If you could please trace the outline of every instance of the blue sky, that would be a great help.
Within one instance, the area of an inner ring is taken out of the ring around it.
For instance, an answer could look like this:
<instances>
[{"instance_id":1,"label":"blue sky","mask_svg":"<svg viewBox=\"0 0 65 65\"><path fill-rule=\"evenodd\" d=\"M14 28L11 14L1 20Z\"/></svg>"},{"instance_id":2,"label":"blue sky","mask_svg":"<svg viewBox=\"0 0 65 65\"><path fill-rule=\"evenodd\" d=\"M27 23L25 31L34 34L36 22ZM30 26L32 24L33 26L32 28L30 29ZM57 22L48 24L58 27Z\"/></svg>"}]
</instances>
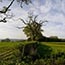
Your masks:
<instances>
[{"instance_id":1,"label":"blue sky","mask_svg":"<svg viewBox=\"0 0 65 65\"><path fill-rule=\"evenodd\" d=\"M27 19L28 13L29 12L33 12L34 15L39 15L38 18L38 22L40 20L44 20L42 21L46 20L50 21L49 22L43 25L46 25L41 28L44 29L44 33L43 31L42 34L48 37L51 36L58 36L60 38L65 38L65 0L33 0L32 4L27 5L23 4L23 8L21 8L19 4L15 1L11 7L10 6L11 10L8 14L9 14L13 13L14 15L15 16L11 19L6 19L9 21L6 23L0 23L0 38L12 38L25 39L26 37L26 36L22 30L20 29L15 28L18 26L24 26L24 24L17 18L23 18L24 20ZM0 11L2 8L4 3L4 6L7 6L8 5L10 1L5 0L7 1L0 3ZM0 18L1 18L6 15L0 14Z\"/></svg>"}]
</instances>

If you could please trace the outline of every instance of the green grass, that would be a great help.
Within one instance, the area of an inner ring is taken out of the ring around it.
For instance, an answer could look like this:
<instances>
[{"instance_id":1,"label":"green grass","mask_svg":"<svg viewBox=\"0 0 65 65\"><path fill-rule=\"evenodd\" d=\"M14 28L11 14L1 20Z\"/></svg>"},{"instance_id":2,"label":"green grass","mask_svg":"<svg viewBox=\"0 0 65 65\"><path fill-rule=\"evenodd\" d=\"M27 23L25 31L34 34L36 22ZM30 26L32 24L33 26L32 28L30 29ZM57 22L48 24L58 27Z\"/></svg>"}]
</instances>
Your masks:
<instances>
[{"instance_id":1,"label":"green grass","mask_svg":"<svg viewBox=\"0 0 65 65\"><path fill-rule=\"evenodd\" d=\"M16 49L14 48L20 44L20 42L19 42L0 42L0 53L7 52L5 51Z\"/></svg>"},{"instance_id":2,"label":"green grass","mask_svg":"<svg viewBox=\"0 0 65 65\"><path fill-rule=\"evenodd\" d=\"M19 57L20 55L19 55L19 51L17 47L18 45L23 44L25 45L30 43L31 44L31 43L34 43L33 41L32 42L30 41L29 42L25 41L25 42L0 42L0 61L4 61L5 63L10 63L12 61L12 62L15 61L16 62L16 60L19 60ZM55 53L59 56L59 53L58 53L60 51L60 52L64 52L65 53L65 42L40 42L39 46L38 46L38 52L40 54L41 57L44 57L45 56L47 58L46 55L50 55L51 53L55 55ZM50 48L52 48L52 51L49 50ZM4 64L1 64L1 65L4 65ZM16 58L15 56L17 56ZM7 65L7 64L5 64L5 65ZM14 54L14 53L16 53ZM53 52L52 51L53 51ZM58 53L58 54L57 53ZM63 56L63 55L62 55ZM58 57L57 57L58 58ZM63 58L63 57L62 57ZM18 58L18 59L17 58ZM50 61L50 60L49 60ZM9 65L9 64L8 65ZM58 65L59 65L59 64Z\"/></svg>"},{"instance_id":3,"label":"green grass","mask_svg":"<svg viewBox=\"0 0 65 65\"><path fill-rule=\"evenodd\" d=\"M0 59L4 59L3 60L12 58L13 56L13 52L16 51L16 47L20 44L24 43L22 42L0 42Z\"/></svg>"},{"instance_id":4,"label":"green grass","mask_svg":"<svg viewBox=\"0 0 65 65\"><path fill-rule=\"evenodd\" d=\"M33 42L29 42L25 41L26 42L0 42L0 54L7 53L7 51L11 50L13 51L17 50L15 48L20 44L25 44L23 45L28 44ZM61 52L65 52L65 42L41 42L41 44L48 46L51 48L52 48L53 52L56 53L60 51Z\"/></svg>"},{"instance_id":5,"label":"green grass","mask_svg":"<svg viewBox=\"0 0 65 65\"><path fill-rule=\"evenodd\" d=\"M0 48L3 47L13 47L19 44L17 43L19 42L0 42Z\"/></svg>"},{"instance_id":6,"label":"green grass","mask_svg":"<svg viewBox=\"0 0 65 65\"><path fill-rule=\"evenodd\" d=\"M65 52L65 42L42 42L42 44L46 45L52 48L54 52Z\"/></svg>"},{"instance_id":7,"label":"green grass","mask_svg":"<svg viewBox=\"0 0 65 65\"><path fill-rule=\"evenodd\" d=\"M31 43L26 41L24 42L0 42L0 53L10 49L12 49L19 45L20 44L26 44ZM43 45L46 45L52 48L53 50L53 51L57 52L58 51L65 51L65 42L42 42Z\"/></svg>"},{"instance_id":8,"label":"green grass","mask_svg":"<svg viewBox=\"0 0 65 65\"><path fill-rule=\"evenodd\" d=\"M33 43L32 42L28 42L26 41L24 42L0 42L0 53L2 53L9 50L15 49L18 45L22 44L26 45L25 44Z\"/></svg>"}]
</instances>

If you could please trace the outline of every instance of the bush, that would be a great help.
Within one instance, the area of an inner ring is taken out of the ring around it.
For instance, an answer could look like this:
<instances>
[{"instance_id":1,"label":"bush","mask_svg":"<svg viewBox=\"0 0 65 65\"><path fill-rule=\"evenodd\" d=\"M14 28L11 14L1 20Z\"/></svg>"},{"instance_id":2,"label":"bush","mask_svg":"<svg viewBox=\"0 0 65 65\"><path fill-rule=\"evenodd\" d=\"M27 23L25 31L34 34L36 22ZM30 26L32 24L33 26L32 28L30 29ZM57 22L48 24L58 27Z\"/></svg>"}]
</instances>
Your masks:
<instances>
[{"instance_id":1,"label":"bush","mask_svg":"<svg viewBox=\"0 0 65 65\"><path fill-rule=\"evenodd\" d=\"M38 59L40 60L36 60L34 63L34 65L45 65L45 61L42 59Z\"/></svg>"}]
</instances>

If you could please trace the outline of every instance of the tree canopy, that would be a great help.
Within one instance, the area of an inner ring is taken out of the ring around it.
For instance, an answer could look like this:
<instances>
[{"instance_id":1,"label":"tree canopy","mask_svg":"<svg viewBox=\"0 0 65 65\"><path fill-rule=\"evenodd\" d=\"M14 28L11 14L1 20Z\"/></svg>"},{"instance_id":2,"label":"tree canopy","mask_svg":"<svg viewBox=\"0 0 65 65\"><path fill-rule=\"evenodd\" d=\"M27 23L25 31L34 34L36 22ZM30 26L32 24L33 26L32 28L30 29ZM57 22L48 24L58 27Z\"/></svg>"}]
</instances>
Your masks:
<instances>
[{"instance_id":1,"label":"tree canopy","mask_svg":"<svg viewBox=\"0 0 65 65\"><path fill-rule=\"evenodd\" d=\"M26 25L23 30L27 37L31 39L29 40L38 40L42 38L43 36L41 32L43 31L41 28L43 23L48 22L46 21L41 21L43 20L38 21L36 20L37 16L30 16L32 15L28 16L29 20L24 21L22 18L21 21Z\"/></svg>"}]
</instances>

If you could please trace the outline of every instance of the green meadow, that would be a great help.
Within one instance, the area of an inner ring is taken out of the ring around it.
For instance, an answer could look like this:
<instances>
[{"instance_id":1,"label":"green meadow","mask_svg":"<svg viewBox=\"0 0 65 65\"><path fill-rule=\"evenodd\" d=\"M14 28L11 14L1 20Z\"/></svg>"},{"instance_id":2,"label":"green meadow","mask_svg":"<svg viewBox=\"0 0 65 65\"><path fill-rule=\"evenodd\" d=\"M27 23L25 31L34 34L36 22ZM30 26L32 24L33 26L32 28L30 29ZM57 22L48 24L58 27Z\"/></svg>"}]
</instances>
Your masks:
<instances>
[{"instance_id":1,"label":"green meadow","mask_svg":"<svg viewBox=\"0 0 65 65\"><path fill-rule=\"evenodd\" d=\"M23 44L25 45L31 43L29 42L0 42L0 53L6 51L10 49L15 49L18 45ZM52 48L54 52L56 52L63 51L64 53L65 49L65 42L40 42L40 44L48 46Z\"/></svg>"},{"instance_id":2,"label":"green meadow","mask_svg":"<svg viewBox=\"0 0 65 65\"><path fill-rule=\"evenodd\" d=\"M54 52L65 52L65 42L42 42L43 45L46 45L52 48Z\"/></svg>"},{"instance_id":3,"label":"green meadow","mask_svg":"<svg viewBox=\"0 0 65 65\"><path fill-rule=\"evenodd\" d=\"M40 42L40 44L46 45L52 48L54 52L55 51L65 51L65 42ZM14 48L20 44L24 44L24 45L29 43L31 42L0 42L0 52L3 48L4 51L4 48L8 49L6 48L10 49L13 49Z\"/></svg>"},{"instance_id":4,"label":"green meadow","mask_svg":"<svg viewBox=\"0 0 65 65\"><path fill-rule=\"evenodd\" d=\"M20 62L21 57L21 53L20 53L19 49L22 49L22 46L20 45L26 45L34 43L35 45L36 42L26 41L23 42L0 42L0 65L5 65L3 64L8 65L18 65L16 63L20 64L21 65L30 65L34 64L32 65L45 65L44 63L46 63L46 65L54 65L56 64L53 64L53 62L57 64L57 65L61 63L59 62L63 63L60 65L64 65L65 59L65 42L38 42L36 43L39 43L39 46L37 47L38 51L35 53L39 52L38 53L40 56L39 60L37 57L36 60L33 62L33 60L32 60L29 58L27 57L33 57L31 56L24 56L23 59L24 57L23 61L21 60ZM27 48L26 51L28 52L30 51L27 51ZM33 64L29 64L31 63L32 61L32 63ZM50 50L51 48L52 50L53 51ZM34 59L36 57L35 55Z\"/></svg>"}]
</instances>

